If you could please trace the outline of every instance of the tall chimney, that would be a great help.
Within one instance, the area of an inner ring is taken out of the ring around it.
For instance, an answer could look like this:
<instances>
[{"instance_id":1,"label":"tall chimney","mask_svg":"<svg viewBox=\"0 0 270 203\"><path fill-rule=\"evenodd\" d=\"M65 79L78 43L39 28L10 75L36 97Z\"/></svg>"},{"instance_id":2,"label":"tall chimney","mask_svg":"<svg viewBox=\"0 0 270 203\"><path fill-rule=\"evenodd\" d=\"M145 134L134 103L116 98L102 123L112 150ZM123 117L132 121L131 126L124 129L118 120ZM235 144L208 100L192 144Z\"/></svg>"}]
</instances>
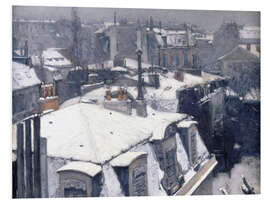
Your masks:
<instances>
[{"instance_id":1,"label":"tall chimney","mask_svg":"<svg viewBox=\"0 0 270 203\"><path fill-rule=\"evenodd\" d=\"M154 26L154 24L152 16L150 16L150 31L152 31Z\"/></svg>"},{"instance_id":2,"label":"tall chimney","mask_svg":"<svg viewBox=\"0 0 270 203\"><path fill-rule=\"evenodd\" d=\"M138 61L138 93L137 100L142 100L144 99L143 95L142 86L143 85L142 82L142 74L141 59L142 52L139 48L137 51Z\"/></svg>"},{"instance_id":3,"label":"tall chimney","mask_svg":"<svg viewBox=\"0 0 270 203\"><path fill-rule=\"evenodd\" d=\"M27 57L28 57L28 41L26 39L24 47L24 56Z\"/></svg>"},{"instance_id":4,"label":"tall chimney","mask_svg":"<svg viewBox=\"0 0 270 203\"><path fill-rule=\"evenodd\" d=\"M143 117L147 117L147 110L146 101L144 100L143 91L143 84L142 75L141 58L142 52L139 48L136 53L137 53L138 59L138 91L138 95L136 101L136 112L137 116Z\"/></svg>"},{"instance_id":5,"label":"tall chimney","mask_svg":"<svg viewBox=\"0 0 270 203\"><path fill-rule=\"evenodd\" d=\"M192 46L192 37L190 25L187 24L186 27L186 31L187 41L187 45L188 47Z\"/></svg>"},{"instance_id":6,"label":"tall chimney","mask_svg":"<svg viewBox=\"0 0 270 203\"><path fill-rule=\"evenodd\" d=\"M116 12L114 12L114 25L116 25Z\"/></svg>"}]
</instances>

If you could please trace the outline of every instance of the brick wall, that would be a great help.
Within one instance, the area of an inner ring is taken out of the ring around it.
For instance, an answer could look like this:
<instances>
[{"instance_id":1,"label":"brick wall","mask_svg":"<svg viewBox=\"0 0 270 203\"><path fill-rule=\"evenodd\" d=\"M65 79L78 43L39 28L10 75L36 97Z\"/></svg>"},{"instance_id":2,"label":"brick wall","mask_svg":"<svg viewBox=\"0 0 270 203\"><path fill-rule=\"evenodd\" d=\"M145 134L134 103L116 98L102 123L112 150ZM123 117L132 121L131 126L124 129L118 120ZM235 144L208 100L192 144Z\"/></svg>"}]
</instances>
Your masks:
<instances>
[{"instance_id":1,"label":"brick wall","mask_svg":"<svg viewBox=\"0 0 270 203\"><path fill-rule=\"evenodd\" d=\"M53 97L55 98L44 99L46 100L41 100L41 112L44 111L52 109L53 110L58 110L59 108L59 102L58 97Z\"/></svg>"}]
</instances>

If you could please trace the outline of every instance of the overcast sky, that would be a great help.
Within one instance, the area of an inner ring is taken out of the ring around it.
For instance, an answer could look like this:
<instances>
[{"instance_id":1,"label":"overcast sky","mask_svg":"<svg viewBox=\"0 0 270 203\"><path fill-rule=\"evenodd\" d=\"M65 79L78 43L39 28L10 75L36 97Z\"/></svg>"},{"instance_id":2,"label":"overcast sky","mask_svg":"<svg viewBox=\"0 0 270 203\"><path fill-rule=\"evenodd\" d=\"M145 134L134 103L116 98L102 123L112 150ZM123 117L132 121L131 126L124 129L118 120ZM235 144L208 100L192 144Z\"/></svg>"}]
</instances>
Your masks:
<instances>
[{"instance_id":1,"label":"overcast sky","mask_svg":"<svg viewBox=\"0 0 270 203\"><path fill-rule=\"evenodd\" d=\"M104 8L78 8L79 15L83 21L102 20L109 21L113 21L113 14L116 10L118 19L121 17L126 17L130 20L135 21L139 18L142 21L146 20L149 16L153 16L154 20L157 21L161 20L163 23L170 22L174 22L181 23L186 22L195 24L203 28L210 30L216 30L224 20L227 21L234 21L239 24L254 25L260 26L260 13L252 11L214 11L192 10L178 10L156 9L130 9ZM36 19L53 19L70 18L70 7L42 7L18 6L13 8L13 17L17 18Z\"/></svg>"}]
</instances>

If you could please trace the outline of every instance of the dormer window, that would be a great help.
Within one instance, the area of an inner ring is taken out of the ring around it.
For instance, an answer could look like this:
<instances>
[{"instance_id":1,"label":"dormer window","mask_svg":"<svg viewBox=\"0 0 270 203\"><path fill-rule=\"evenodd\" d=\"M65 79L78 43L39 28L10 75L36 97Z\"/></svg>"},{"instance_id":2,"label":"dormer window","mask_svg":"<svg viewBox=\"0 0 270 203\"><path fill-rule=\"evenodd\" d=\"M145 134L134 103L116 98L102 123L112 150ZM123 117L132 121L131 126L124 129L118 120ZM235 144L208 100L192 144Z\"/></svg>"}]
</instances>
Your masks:
<instances>
[{"instance_id":1,"label":"dormer window","mask_svg":"<svg viewBox=\"0 0 270 203\"><path fill-rule=\"evenodd\" d=\"M81 162L77 161L75 162L71 162L57 170L57 171L59 175L60 189L61 197L95 197L99 196L101 189L101 182L102 178L101 171L101 167L97 165L87 162Z\"/></svg>"},{"instance_id":2,"label":"dormer window","mask_svg":"<svg viewBox=\"0 0 270 203\"><path fill-rule=\"evenodd\" d=\"M111 161L111 164L114 168L126 196L146 196L148 195L147 182L147 154L144 152L126 152Z\"/></svg>"}]
</instances>

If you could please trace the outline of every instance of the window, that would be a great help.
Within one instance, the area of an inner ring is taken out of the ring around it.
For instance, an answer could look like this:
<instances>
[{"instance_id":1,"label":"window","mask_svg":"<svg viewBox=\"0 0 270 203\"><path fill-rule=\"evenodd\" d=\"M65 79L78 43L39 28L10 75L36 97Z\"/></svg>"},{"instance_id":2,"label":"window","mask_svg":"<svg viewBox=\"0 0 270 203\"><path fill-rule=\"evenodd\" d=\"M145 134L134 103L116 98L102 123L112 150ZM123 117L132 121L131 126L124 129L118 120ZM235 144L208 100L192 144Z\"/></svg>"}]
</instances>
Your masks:
<instances>
[{"instance_id":1,"label":"window","mask_svg":"<svg viewBox=\"0 0 270 203\"><path fill-rule=\"evenodd\" d=\"M147 154L144 152L126 152L111 161L111 164L114 168L124 192L126 196L145 196L148 194L147 185ZM122 159L126 161L123 163Z\"/></svg>"}]
</instances>

